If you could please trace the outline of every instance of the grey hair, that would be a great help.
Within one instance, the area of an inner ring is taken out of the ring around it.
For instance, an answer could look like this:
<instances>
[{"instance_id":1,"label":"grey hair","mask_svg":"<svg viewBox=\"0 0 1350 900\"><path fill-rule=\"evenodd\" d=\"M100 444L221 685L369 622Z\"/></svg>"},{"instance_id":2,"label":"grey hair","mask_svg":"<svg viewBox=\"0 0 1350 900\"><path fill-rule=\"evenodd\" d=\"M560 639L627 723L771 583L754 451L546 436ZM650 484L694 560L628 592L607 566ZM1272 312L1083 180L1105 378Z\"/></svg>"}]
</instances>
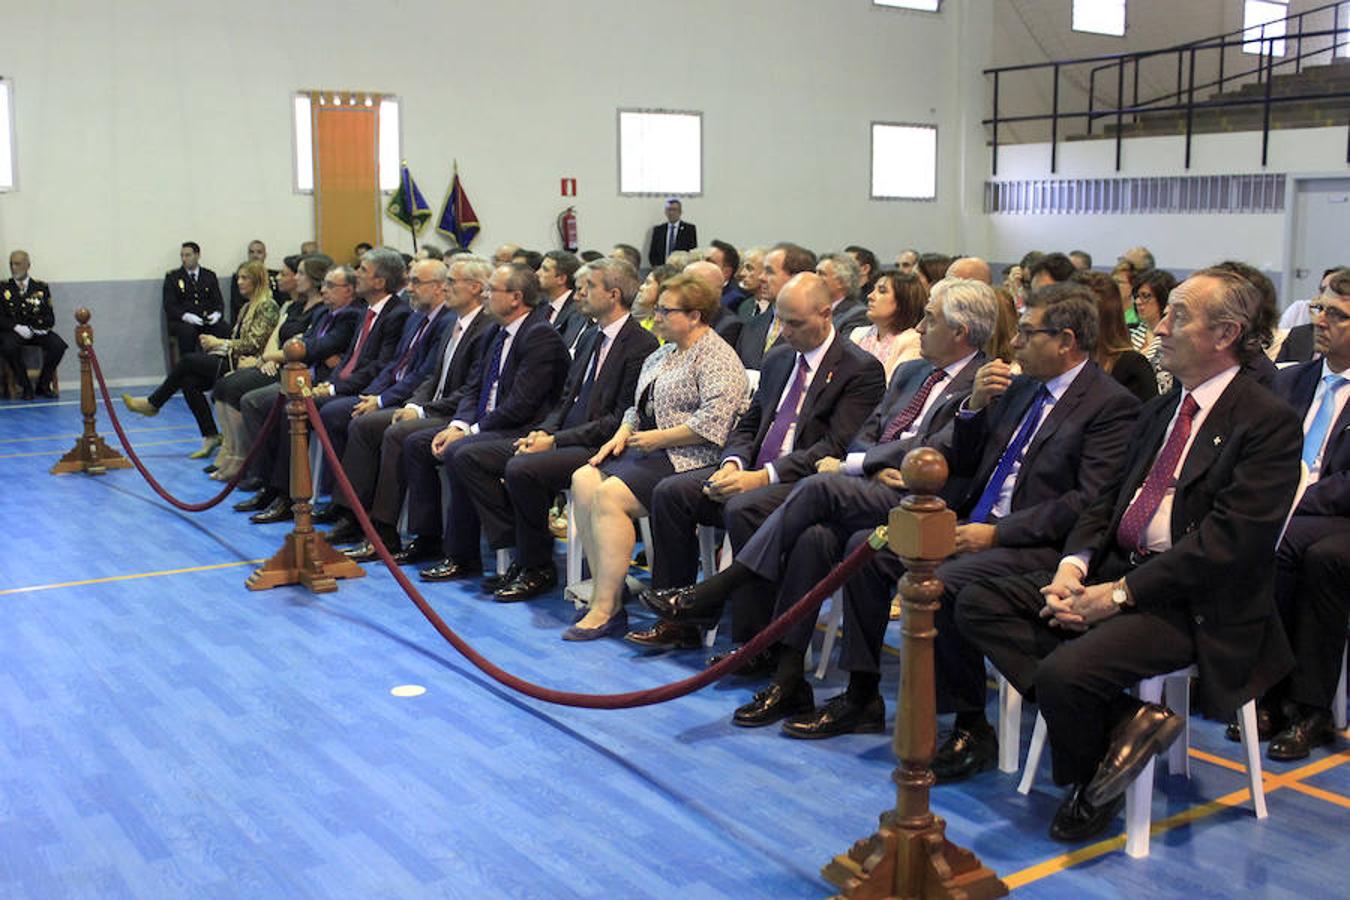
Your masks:
<instances>
[{"instance_id":1,"label":"grey hair","mask_svg":"<svg viewBox=\"0 0 1350 900\"><path fill-rule=\"evenodd\" d=\"M369 250L360 258L363 263L369 262L372 266L375 277L381 278L387 291L394 294L401 288L405 275L405 266L402 256L399 252L387 247L381 247Z\"/></svg>"},{"instance_id":2,"label":"grey hair","mask_svg":"<svg viewBox=\"0 0 1350 900\"><path fill-rule=\"evenodd\" d=\"M969 345L976 348L983 347L993 334L999 315L999 301L991 286L978 280L949 277L940 280L933 285L930 291L931 300L941 304L942 316L951 328L965 327Z\"/></svg>"},{"instance_id":3,"label":"grey hair","mask_svg":"<svg viewBox=\"0 0 1350 900\"><path fill-rule=\"evenodd\" d=\"M637 269L626 260L614 258L602 258L587 265L590 271L599 273L606 290L618 290L620 294L620 303L626 310L631 307L641 283Z\"/></svg>"},{"instance_id":4,"label":"grey hair","mask_svg":"<svg viewBox=\"0 0 1350 900\"><path fill-rule=\"evenodd\" d=\"M843 281L847 298L857 294L861 285L861 269L857 262L847 253L830 253L821 257L817 263L817 271L821 263L830 262L834 267L836 275Z\"/></svg>"},{"instance_id":5,"label":"grey hair","mask_svg":"<svg viewBox=\"0 0 1350 900\"><path fill-rule=\"evenodd\" d=\"M466 279L476 282L485 289L495 268L493 263L488 259L480 255L472 254L458 254L453 259L451 267L460 267Z\"/></svg>"},{"instance_id":6,"label":"grey hair","mask_svg":"<svg viewBox=\"0 0 1350 900\"><path fill-rule=\"evenodd\" d=\"M324 278L340 279L341 283L347 286L354 287L356 283L356 276L354 271L350 266L344 265L335 265L325 273Z\"/></svg>"},{"instance_id":7,"label":"grey hair","mask_svg":"<svg viewBox=\"0 0 1350 900\"><path fill-rule=\"evenodd\" d=\"M1207 319L1211 327L1231 323L1239 328L1239 337L1233 346L1238 363L1247 363L1262 355L1271 342L1271 333L1262 312L1264 298L1261 290L1253 282L1227 268L1211 267L1192 273L1191 277L1206 277L1221 282L1221 288L1205 301Z\"/></svg>"},{"instance_id":8,"label":"grey hair","mask_svg":"<svg viewBox=\"0 0 1350 900\"><path fill-rule=\"evenodd\" d=\"M1044 326L1051 328L1072 331L1079 350L1091 356L1096 350L1100 326L1100 315L1094 295L1085 285L1069 282L1056 282L1038 289L1026 298L1024 309L1044 308Z\"/></svg>"}]
</instances>

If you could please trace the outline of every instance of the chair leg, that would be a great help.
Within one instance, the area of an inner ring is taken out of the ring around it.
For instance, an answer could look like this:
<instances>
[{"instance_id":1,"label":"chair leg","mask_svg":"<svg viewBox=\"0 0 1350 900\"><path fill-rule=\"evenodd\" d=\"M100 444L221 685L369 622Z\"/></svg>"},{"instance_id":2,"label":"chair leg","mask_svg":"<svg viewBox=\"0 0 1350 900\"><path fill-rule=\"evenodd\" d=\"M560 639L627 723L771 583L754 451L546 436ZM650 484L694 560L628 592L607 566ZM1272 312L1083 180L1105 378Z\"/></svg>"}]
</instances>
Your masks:
<instances>
[{"instance_id":1,"label":"chair leg","mask_svg":"<svg viewBox=\"0 0 1350 900\"><path fill-rule=\"evenodd\" d=\"M1257 819L1265 819L1268 814L1265 798L1256 714L1256 705L1254 700L1250 700L1239 709L1239 725L1246 762L1248 779L1253 805Z\"/></svg>"},{"instance_id":2,"label":"chair leg","mask_svg":"<svg viewBox=\"0 0 1350 900\"><path fill-rule=\"evenodd\" d=\"M1020 755L1020 732L1022 701L1022 695L1000 674L997 679L999 688L998 744L999 750L999 771L1007 773L1017 772Z\"/></svg>"},{"instance_id":3,"label":"chair leg","mask_svg":"<svg viewBox=\"0 0 1350 900\"><path fill-rule=\"evenodd\" d=\"M648 570L652 570L654 557L654 548L649 517L644 516L639 519L640 534L643 542Z\"/></svg>"},{"instance_id":4,"label":"chair leg","mask_svg":"<svg viewBox=\"0 0 1350 900\"><path fill-rule=\"evenodd\" d=\"M1125 817L1126 821L1126 852L1128 856L1138 859L1148 857L1150 840L1152 792L1155 760L1150 760L1143 770L1126 789Z\"/></svg>"},{"instance_id":5,"label":"chair leg","mask_svg":"<svg viewBox=\"0 0 1350 900\"><path fill-rule=\"evenodd\" d=\"M815 672L815 677L819 680L823 680L828 672L832 653L838 630L842 622L843 608L843 596L841 591L837 591L829 597L830 610L826 620L825 632L822 641L819 660Z\"/></svg>"},{"instance_id":6,"label":"chair leg","mask_svg":"<svg viewBox=\"0 0 1350 900\"><path fill-rule=\"evenodd\" d=\"M1345 730L1347 726L1347 665L1350 661L1350 646L1343 653L1343 662L1340 677L1333 701L1333 722L1337 730Z\"/></svg>"},{"instance_id":7,"label":"chair leg","mask_svg":"<svg viewBox=\"0 0 1350 900\"><path fill-rule=\"evenodd\" d=\"M1190 721L1189 711L1190 689L1190 677L1188 672L1185 676L1170 677L1165 680L1164 691L1167 706L1183 720L1183 732L1168 750L1168 774L1190 777L1189 755Z\"/></svg>"},{"instance_id":8,"label":"chair leg","mask_svg":"<svg viewBox=\"0 0 1350 900\"><path fill-rule=\"evenodd\" d=\"M700 525L697 529L697 535L699 550L700 565L703 577L707 578L718 571L716 556L716 530L710 526Z\"/></svg>"},{"instance_id":9,"label":"chair leg","mask_svg":"<svg viewBox=\"0 0 1350 900\"><path fill-rule=\"evenodd\" d=\"M1033 785L1037 771L1047 738L1047 726L1043 717L1038 713L1036 719L1025 765L1023 770L1023 774L1017 789L1019 793L1025 795L1029 793Z\"/></svg>"},{"instance_id":10,"label":"chair leg","mask_svg":"<svg viewBox=\"0 0 1350 900\"><path fill-rule=\"evenodd\" d=\"M504 548L495 551L496 561L496 572L499 574L504 574L513 562L513 551L508 548Z\"/></svg>"},{"instance_id":11,"label":"chair leg","mask_svg":"<svg viewBox=\"0 0 1350 900\"><path fill-rule=\"evenodd\" d=\"M570 586L580 582L582 573L583 552L576 524L575 513L570 491L564 493L566 501L567 540L566 545L566 586Z\"/></svg>"}]
</instances>

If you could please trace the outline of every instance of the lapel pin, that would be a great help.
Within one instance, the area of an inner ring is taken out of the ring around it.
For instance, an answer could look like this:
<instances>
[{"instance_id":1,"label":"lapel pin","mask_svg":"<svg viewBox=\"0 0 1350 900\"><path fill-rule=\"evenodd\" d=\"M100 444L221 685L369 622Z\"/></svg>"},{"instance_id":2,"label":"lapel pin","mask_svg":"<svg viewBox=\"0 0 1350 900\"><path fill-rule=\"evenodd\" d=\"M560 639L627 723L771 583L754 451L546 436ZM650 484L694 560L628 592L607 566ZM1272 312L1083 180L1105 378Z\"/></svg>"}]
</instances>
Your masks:
<instances>
[{"instance_id":1,"label":"lapel pin","mask_svg":"<svg viewBox=\"0 0 1350 900\"><path fill-rule=\"evenodd\" d=\"M1213 439L1213 445L1217 447L1222 443L1222 437L1217 435Z\"/></svg>"},{"instance_id":2,"label":"lapel pin","mask_svg":"<svg viewBox=\"0 0 1350 900\"><path fill-rule=\"evenodd\" d=\"M831 371L827 372L825 382L826 385L830 384L833 378L834 372L832 369Z\"/></svg>"}]
</instances>

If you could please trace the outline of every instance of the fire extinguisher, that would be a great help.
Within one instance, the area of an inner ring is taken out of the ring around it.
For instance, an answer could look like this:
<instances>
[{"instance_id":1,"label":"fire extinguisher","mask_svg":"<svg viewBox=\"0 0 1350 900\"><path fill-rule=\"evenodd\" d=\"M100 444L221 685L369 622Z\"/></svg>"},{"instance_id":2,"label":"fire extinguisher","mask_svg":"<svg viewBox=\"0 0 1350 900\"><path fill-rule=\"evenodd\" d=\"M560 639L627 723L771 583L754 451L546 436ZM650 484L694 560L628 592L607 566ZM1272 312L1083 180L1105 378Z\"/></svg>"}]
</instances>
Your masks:
<instances>
[{"instance_id":1,"label":"fire extinguisher","mask_svg":"<svg viewBox=\"0 0 1350 900\"><path fill-rule=\"evenodd\" d=\"M558 215L556 223L559 236L563 249L575 253L578 248L578 231L575 207L569 206Z\"/></svg>"}]
</instances>

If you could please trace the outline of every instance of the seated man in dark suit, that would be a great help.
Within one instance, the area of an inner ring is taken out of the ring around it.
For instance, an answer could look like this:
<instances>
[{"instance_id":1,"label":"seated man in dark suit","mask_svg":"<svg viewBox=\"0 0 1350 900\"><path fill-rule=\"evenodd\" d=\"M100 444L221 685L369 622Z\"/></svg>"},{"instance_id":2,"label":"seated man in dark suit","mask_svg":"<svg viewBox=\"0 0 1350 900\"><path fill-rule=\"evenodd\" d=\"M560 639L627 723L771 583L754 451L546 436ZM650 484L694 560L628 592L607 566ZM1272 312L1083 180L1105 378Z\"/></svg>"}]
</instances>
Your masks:
<instances>
[{"instance_id":1,"label":"seated man in dark suit","mask_svg":"<svg viewBox=\"0 0 1350 900\"><path fill-rule=\"evenodd\" d=\"M653 226L649 242L648 260L652 268L663 264L670 253L682 250L693 250L697 245L697 229L693 224L682 221L682 202L677 198L671 198L666 201L664 210L668 222Z\"/></svg>"},{"instance_id":2,"label":"seated man in dark suit","mask_svg":"<svg viewBox=\"0 0 1350 900\"><path fill-rule=\"evenodd\" d=\"M1093 296L1082 286L1050 283L1029 296L1012 345L1023 374L1013 378L1007 363L996 359L985 364L976 375L974 389L955 416L949 462L955 484L965 483L964 496L950 504L957 514L956 553L936 570L944 590L936 617L935 665L938 714L955 713L955 725L933 759L932 768L939 783L955 781L992 766L998 753L994 731L985 718L985 668L981 652L961 636L954 619L955 596L965 584L990 577L1047 569L1059 561L1062 543L1077 518L1119 470L1140 402L1090 360L1097 343L1098 312ZM849 688L813 715L790 718L783 730L795 737L824 737L856 730L856 724L885 721L879 685L881 655L891 600L905 567L887 548L845 585L845 638L840 665L850 672ZM867 531L854 534L846 551L866 539Z\"/></svg>"},{"instance_id":3,"label":"seated man in dark suit","mask_svg":"<svg viewBox=\"0 0 1350 900\"><path fill-rule=\"evenodd\" d=\"M229 337L229 325L224 320L224 301L215 272L200 265L200 247L196 242L186 241L180 247L181 267L166 273L162 290L162 302L170 337L177 345L181 355L196 352L200 349L198 339L203 333L218 337Z\"/></svg>"},{"instance_id":4,"label":"seated man in dark suit","mask_svg":"<svg viewBox=\"0 0 1350 900\"><path fill-rule=\"evenodd\" d=\"M896 370L890 388L854 440L844 461L829 456L817 462L818 473L798 482L785 500L756 531L727 569L693 586L642 595L643 602L668 621L711 622L727 598L739 591L734 603L744 610L760 605L760 621L768 621L767 609L776 597L778 610L797 600L838 562L846 539L856 530L881 524L906 493L898 467L905 453L916 446L945 446L949 438L945 432L959 400L969 392L981 352L998 319L998 300L989 286L966 280L945 280L934 288L919 326L924 359L907 363ZM768 724L786 715L812 711L814 705L810 687L802 680L803 656L815 627L809 617L782 638L774 653L777 669L772 686L755 698L753 716L749 707L737 711L735 722L745 725ZM738 527L728 519L729 532Z\"/></svg>"},{"instance_id":5,"label":"seated man in dark suit","mask_svg":"<svg viewBox=\"0 0 1350 900\"><path fill-rule=\"evenodd\" d=\"M484 337L485 349L482 361L462 391L458 406L445 429L418 431L407 440L404 453L410 500L414 500L418 511L410 510L410 525L423 540L431 538L433 517L441 512L426 509L428 501L440 497L438 465L444 465L450 489L442 534L445 557L441 562L418 573L424 581L441 581L461 578L481 571L480 525L475 508L463 488L456 456L479 441L520 438L558 399L570 360L561 338L549 322L534 270L520 263L497 267L489 282L488 309L495 321Z\"/></svg>"},{"instance_id":6,"label":"seated man in dark suit","mask_svg":"<svg viewBox=\"0 0 1350 900\"><path fill-rule=\"evenodd\" d=\"M439 339L431 351L424 379L400 408L387 408L355 418L349 427L347 448L343 456L343 466L362 505L367 509L377 534L400 563L423 561L441 556L440 542L403 545L396 527L404 500L406 482L403 454L405 441L416 432L444 427L457 406L464 386L482 358L484 336L492 320L481 308L493 267L486 258L467 254L456 254L441 285L425 288L442 291L450 320L446 322ZM367 540L346 554L362 562L377 555L373 545ZM433 497L438 519L440 501Z\"/></svg>"},{"instance_id":7,"label":"seated man in dark suit","mask_svg":"<svg viewBox=\"0 0 1350 900\"><path fill-rule=\"evenodd\" d=\"M1299 481L1300 430L1296 413L1240 369L1241 362L1263 352L1270 335L1259 331L1262 297L1248 281L1225 270L1202 269L1170 293L1166 314L1155 329L1162 343L1162 362L1182 388L1146 403L1130 441L1123 468L1079 518L1066 540L1058 571L1011 576L969 585L958 595L956 617L962 633L984 653L1020 692L1036 701L1047 724L1056 784L1072 785L1049 830L1054 840L1081 841L1105 830L1121 807L1125 788L1153 755L1166 749L1185 724L1164 706L1142 703L1124 691L1142 679L1198 663L1200 704L1207 714L1224 716L1277 683L1292 667L1292 657L1273 603L1274 547Z\"/></svg>"},{"instance_id":8,"label":"seated man in dark suit","mask_svg":"<svg viewBox=\"0 0 1350 900\"><path fill-rule=\"evenodd\" d=\"M1334 740L1331 706L1342 665L1350 601L1350 378L1350 269L1336 271L1323 295L1311 305L1316 350L1323 358L1279 371L1273 390L1291 404L1303 421L1303 458L1310 481L1286 530L1276 556L1275 598L1294 651L1296 667L1289 677L1266 696L1261 705L1268 733L1277 731L1268 748L1268 757L1284 761L1306 758L1312 748ZM1237 740L1236 728L1230 726L1230 737Z\"/></svg>"},{"instance_id":9,"label":"seated man in dark suit","mask_svg":"<svg viewBox=\"0 0 1350 900\"><path fill-rule=\"evenodd\" d=\"M56 369L67 348L66 342L54 332L55 318L50 288L45 282L30 278L29 271L31 263L29 255L24 249L11 252L9 263L12 277L0 286L0 360L11 368L24 400L30 400L37 396L52 398L56 396L53 386ZM42 361L36 392L30 381L22 353L23 346L35 346L41 349Z\"/></svg>"},{"instance_id":10,"label":"seated man in dark suit","mask_svg":"<svg viewBox=\"0 0 1350 900\"><path fill-rule=\"evenodd\" d=\"M550 308L546 311L551 323L559 333L570 352L574 347L580 334L589 324L587 318L580 313L575 295L575 276L581 265L576 255L567 251L554 250L543 254L543 259L537 270L544 304Z\"/></svg>"},{"instance_id":11,"label":"seated man in dark suit","mask_svg":"<svg viewBox=\"0 0 1350 900\"><path fill-rule=\"evenodd\" d=\"M637 270L623 260L602 258L588 265L584 281L577 284L579 313L597 324L582 335L557 404L521 438L478 441L457 454L460 483L475 506L491 550L515 547L518 556L509 570L487 583L498 601L509 602L529 599L557 586L557 574L553 562L553 538L547 522L553 498L569 486L572 475L612 435L632 399L642 365L659 341L628 314L639 285Z\"/></svg>"},{"instance_id":12,"label":"seated man in dark suit","mask_svg":"<svg viewBox=\"0 0 1350 900\"><path fill-rule=\"evenodd\" d=\"M735 345L739 357L748 369L759 369L766 353L781 343L781 326L774 314L773 304L788 280L796 274L814 271L816 260L814 253L797 245L785 242L774 245L763 257L762 271L758 279L758 296L765 309L749 317Z\"/></svg>"},{"instance_id":13,"label":"seated man in dark suit","mask_svg":"<svg viewBox=\"0 0 1350 900\"><path fill-rule=\"evenodd\" d=\"M356 273L356 294L367 303L362 311L362 319L345 354L327 380L314 384L313 399L321 407L333 398L357 396L395 359L405 325L412 310L398 295L404 280L405 269L401 254L389 248L375 248L365 254ZM282 416L274 429L270 449L260 454L259 471L270 472L269 485L278 495L271 505L250 517L252 523L266 523L288 520L292 517L289 492L289 425ZM253 417L261 424L280 386L273 385L245 394L243 405L245 418ZM316 513L316 523L325 521L321 510Z\"/></svg>"},{"instance_id":14,"label":"seated man in dark suit","mask_svg":"<svg viewBox=\"0 0 1350 900\"><path fill-rule=\"evenodd\" d=\"M816 266L816 272L824 279L831 294L832 312L835 328L848 338L853 328L868 325L866 303L857 299L862 282L861 268L855 259L847 253L832 253L821 257Z\"/></svg>"},{"instance_id":15,"label":"seated man in dark suit","mask_svg":"<svg viewBox=\"0 0 1350 900\"><path fill-rule=\"evenodd\" d=\"M817 460L839 455L886 390L881 363L832 328L829 294L819 276L804 272L789 279L775 303L786 345L767 354L756 394L722 450L719 466L706 466L667 477L656 486L650 510L654 545L651 587L657 590L692 584L698 569L696 527L700 524L728 527L733 552L738 553L753 533L786 498L795 482L815 472ZM698 626L660 620L651 630L629 633L629 641L650 647L698 647L700 642ZM766 624L756 603L743 610L733 604L733 641L748 641Z\"/></svg>"}]
</instances>

